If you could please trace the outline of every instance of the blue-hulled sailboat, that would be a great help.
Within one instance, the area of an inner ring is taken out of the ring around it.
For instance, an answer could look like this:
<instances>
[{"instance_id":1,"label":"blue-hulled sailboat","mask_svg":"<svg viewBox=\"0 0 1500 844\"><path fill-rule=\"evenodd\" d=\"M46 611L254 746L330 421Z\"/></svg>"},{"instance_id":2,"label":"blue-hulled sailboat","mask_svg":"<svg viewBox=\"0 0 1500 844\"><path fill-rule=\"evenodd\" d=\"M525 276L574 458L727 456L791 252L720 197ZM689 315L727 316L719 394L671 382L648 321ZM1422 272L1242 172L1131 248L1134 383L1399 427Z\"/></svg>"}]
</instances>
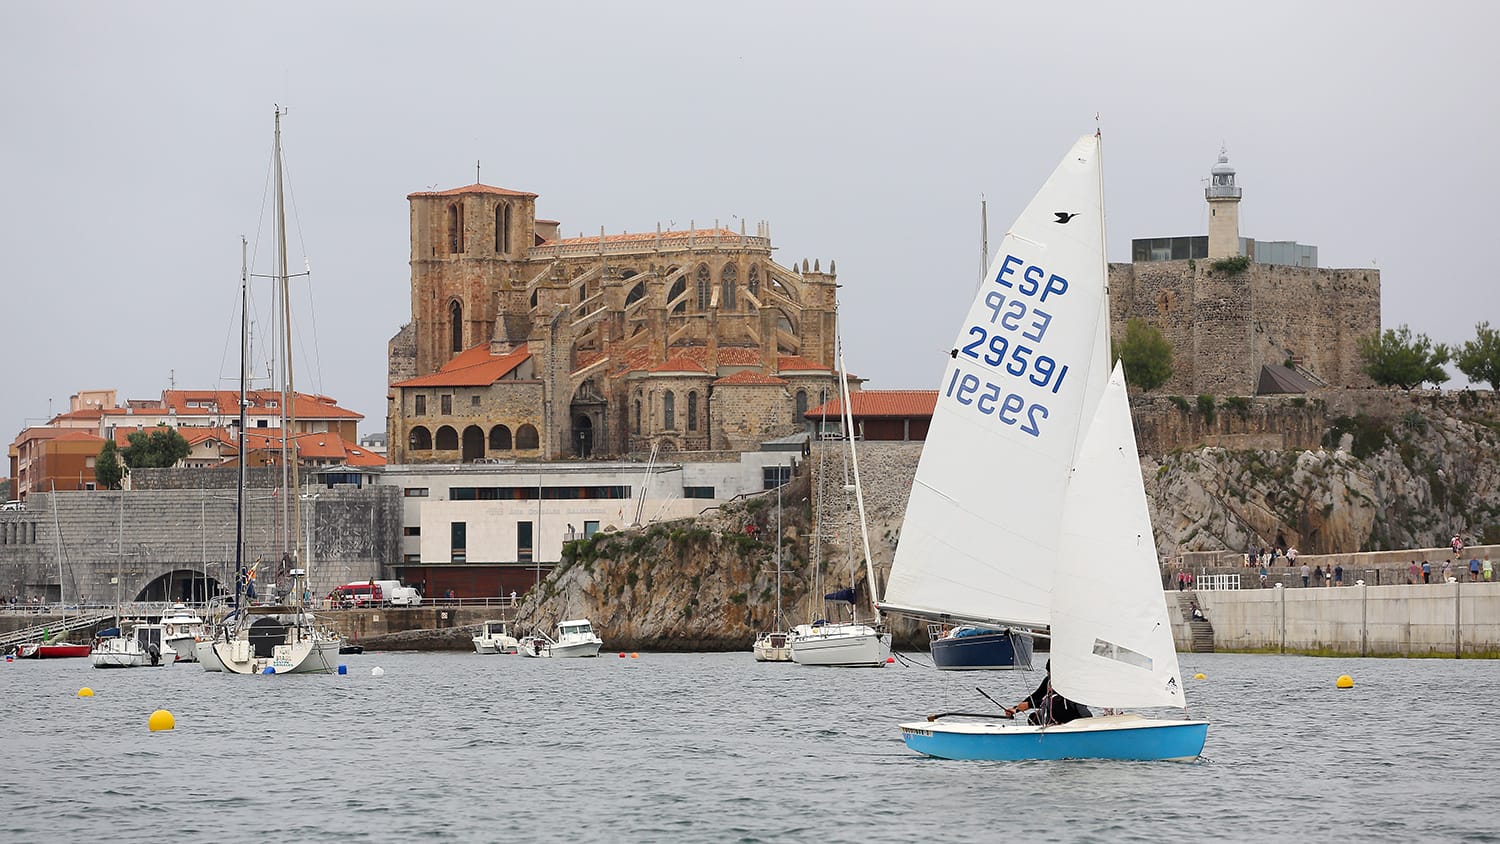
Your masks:
<instances>
[{"instance_id":1,"label":"blue-hulled sailboat","mask_svg":"<svg viewBox=\"0 0 1500 844\"><path fill-rule=\"evenodd\" d=\"M1207 722L1118 713L1128 708L1186 707L1157 558L1122 369L1109 366L1109 326L1100 140L1098 133L1079 139L1007 234L969 310L941 382L932 424L916 474L882 609L945 623L1031 630L1050 637L1052 690L1103 715L1059 724L1016 724L997 712L993 717L944 715L899 725L906 745L919 752L943 758L997 760L1084 758L1148 760L1196 758L1205 745Z\"/></svg>"}]
</instances>

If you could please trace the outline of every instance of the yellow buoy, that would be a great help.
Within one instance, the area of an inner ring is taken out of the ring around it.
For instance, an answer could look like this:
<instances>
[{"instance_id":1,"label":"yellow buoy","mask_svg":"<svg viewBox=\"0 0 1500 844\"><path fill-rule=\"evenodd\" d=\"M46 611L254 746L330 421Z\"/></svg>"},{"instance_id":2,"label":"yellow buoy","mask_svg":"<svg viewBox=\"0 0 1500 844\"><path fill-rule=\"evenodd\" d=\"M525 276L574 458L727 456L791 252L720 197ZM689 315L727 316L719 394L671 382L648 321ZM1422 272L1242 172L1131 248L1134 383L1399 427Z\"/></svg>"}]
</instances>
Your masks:
<instances>
[{"instance_id":1,"label":"yellow buoy","mask_svg":"<svg viewBox=\"0 0 1500 844\"><path fill-rule=\"evenodd\" d=\"M1337 689L1346 689L1353 688L1354 682L1351 676L1346 674L1339 677L1336 682Z\"/></svg>"},{"instance_id":2,"label":"yellow buoy","mask_svg":"<svg viewBox=\"0 0 1500 844\"><path fill-rule=\"evenodd\" d=\"M173 730L175 727L175 719L171 712L163 709L155 710L149 717L148 722L149 729L151 732Z\"/></svg>"},{"instance_id":3,"label":"yellow buoy","mask_svg":"<svg viewBox=\"0 0 1500 844\"><path fill-rule=\"evenodd\" d=\"M77 691L77 697L93 697L95 693L90 687L83 687Z\"/></svg>"},{"instance_id":4,"label":"yellow buoy","mask_svg":"<svg viewBox=\"0 0 1500 844\"><path fill-rule=\"evenodd\" d=\"M1206 679L1205 675L1201 672L1194 675L1193 679L1198 680L1202 680Z\"/></svg>"}]
</instances>

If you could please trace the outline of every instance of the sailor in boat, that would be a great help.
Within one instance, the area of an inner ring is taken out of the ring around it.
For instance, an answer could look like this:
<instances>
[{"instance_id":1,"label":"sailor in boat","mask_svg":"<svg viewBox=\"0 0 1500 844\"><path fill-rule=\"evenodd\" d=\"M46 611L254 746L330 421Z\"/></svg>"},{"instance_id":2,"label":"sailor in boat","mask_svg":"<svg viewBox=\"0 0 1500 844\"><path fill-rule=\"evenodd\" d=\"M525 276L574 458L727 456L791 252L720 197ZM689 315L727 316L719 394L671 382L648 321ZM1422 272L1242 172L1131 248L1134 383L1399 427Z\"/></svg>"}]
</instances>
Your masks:
<instances>
[{"instance_id":1,"label":"sailor in boat","mask_svg":"<svg viewBox=\"0 0 1500 844\"><path fill-rule=\"evenodd\" d=\"M1047 673L1042 682L1034 692L1015 706L1004 710L1007 717L1013 717L1018 712L1030 710L1029 723L1042 726L1067 723L1074 720L1091 717L1092 713L1084 706L1067 699L1052 689L1050 681L1050 658L1045 665Z\"/></svg>"}]
</instances>

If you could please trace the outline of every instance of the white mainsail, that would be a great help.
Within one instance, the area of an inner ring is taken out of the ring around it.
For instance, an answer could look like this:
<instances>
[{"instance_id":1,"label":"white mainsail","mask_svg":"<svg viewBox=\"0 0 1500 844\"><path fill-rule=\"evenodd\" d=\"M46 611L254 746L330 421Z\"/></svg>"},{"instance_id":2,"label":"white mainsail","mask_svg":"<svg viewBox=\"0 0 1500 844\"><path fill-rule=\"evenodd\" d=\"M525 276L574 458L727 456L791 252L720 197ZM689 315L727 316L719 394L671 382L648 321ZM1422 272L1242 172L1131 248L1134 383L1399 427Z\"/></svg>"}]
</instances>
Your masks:
<instances>
[{"instance_id":1,"label":"white mainsail","mask_svg":"<svg viewBox=\"0 0 1500 844\"><path fill-rule=\"evenodd\" d=\"M1157 553L1137 451L1123 372L1117 363L1084 437L1063 507L1061 552L1052 599L1052 675L1054 688L1069 699L1099 707L1185 706L1177 657L1159 572Z\"/></svg>"},{"instance_id":2,"label":"white mainsail","mask_svg":"<svg viewBox=\"0 0 1500 844\"><path fill-rule=\"evenodd\" d=\"M882 608L913 615L984 623L1049 626L1053 573L1059 558L1059 513L1079 440L1080 422L1091 416L1106 379L1107 310L1100 144L1096 134L1078 140L1006 235L969 310L940 385L936 408L914 481Z\"/></svg>"}]
</instances>

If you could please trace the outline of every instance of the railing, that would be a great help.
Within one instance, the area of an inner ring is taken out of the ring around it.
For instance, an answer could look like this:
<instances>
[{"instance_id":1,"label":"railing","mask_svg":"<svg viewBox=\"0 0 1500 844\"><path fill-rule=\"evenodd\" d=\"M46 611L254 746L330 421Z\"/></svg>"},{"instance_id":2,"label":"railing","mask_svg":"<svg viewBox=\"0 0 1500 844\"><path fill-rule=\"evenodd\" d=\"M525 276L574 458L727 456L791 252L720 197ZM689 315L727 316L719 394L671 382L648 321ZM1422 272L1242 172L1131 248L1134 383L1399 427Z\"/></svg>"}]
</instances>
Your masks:
<instances>
[{"instance_id":1,"label":"railing","mask_svg":"<svg viewBox=\"0 0 1500 844\"><path fill-rule=\"evenodd\" d=\"M74 616L29 627L0 635L0 650L6 650L15 645L38 640L45 636L94 626L114 616L113 611L106 613L97 613L89 615Z\"/></svg>"},{"instance_id":2,"label":"railing","mask_svg":"<svg viewBox=\"0 0 1500 844\"><path fill-rule=\"evenodd\" d=\"M1200 590L1239 590L1241 586L1241 579L1239 574L1201 574L1194 577L1193 588Z\"/></svg>"}]
</instances>

